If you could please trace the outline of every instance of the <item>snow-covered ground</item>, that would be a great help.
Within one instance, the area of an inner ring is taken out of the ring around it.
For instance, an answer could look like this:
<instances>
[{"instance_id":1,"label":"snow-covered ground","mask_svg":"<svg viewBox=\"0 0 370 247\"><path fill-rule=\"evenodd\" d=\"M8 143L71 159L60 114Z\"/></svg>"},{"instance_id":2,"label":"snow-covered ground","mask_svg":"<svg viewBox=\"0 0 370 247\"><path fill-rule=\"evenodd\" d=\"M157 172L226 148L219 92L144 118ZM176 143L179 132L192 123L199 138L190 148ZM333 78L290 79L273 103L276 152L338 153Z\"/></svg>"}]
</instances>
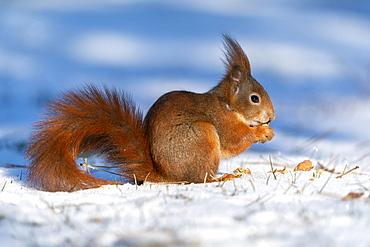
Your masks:
<instances>
[{"instance_id":1,"label":"snow-covered ground","mask_svg":"<svg viewBox=\"0 0 370 247\"><path fill-rule=\"evenodd\" d=\"M240 0L216 1L94 1L0 1L0 246L350 246L370 246L370 209L369 205L370 173L370 3L365 0L258 1ZM249 151L233 159L222 162L220 172L232 172L236 167L249 168L252 174L224 183L185 185L150 184L139 186L129 184L69 193L46 193L29 188L25 182L27 169L10 167L9 164L26 165L22 154L33 123L41 112L43 104L58 96L61 91L76 88L87 83L119 87L131 92L138 104L145 112L156 98L167 91L182 89L203 93L215 85L223 73L221 35L224 31L237 39L250 58L253 76L265 86L273 101L277 117L272 124L276 135L272 142L254 145ZM317 168L310 171L292 171L296 165L309 158ZM274 169L282 169L286 164L288 173L271 173L270 158ZM340 178L335 177L357 166L358 169ZM316 170L322 168L335 169L335 173ZM356 195L360 197L346 199L347 195Z\"/></svg>"}]
</instances>

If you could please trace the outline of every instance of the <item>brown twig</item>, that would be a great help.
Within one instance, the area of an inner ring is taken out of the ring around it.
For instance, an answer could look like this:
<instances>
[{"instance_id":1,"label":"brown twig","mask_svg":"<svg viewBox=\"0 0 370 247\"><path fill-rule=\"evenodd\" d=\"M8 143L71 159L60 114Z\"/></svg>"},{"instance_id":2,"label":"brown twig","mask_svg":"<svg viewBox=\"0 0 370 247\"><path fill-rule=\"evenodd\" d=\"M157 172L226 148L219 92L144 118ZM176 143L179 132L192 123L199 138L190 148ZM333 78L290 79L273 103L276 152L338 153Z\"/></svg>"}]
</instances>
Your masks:
<instances>
[{"instance_id":1,"label":"brown twig","mask_svg":"<svg viewBox=\"0 0 370 247\"><path fill-rule=\"evenodd\" d=\"M343 176L348 174L353 171L359 168L359 166L357 166L355 167L350 170L346 172L344 172L340 175L335 177L335 178L339 178L343 177Z\"/></svg>"}]
</instances>

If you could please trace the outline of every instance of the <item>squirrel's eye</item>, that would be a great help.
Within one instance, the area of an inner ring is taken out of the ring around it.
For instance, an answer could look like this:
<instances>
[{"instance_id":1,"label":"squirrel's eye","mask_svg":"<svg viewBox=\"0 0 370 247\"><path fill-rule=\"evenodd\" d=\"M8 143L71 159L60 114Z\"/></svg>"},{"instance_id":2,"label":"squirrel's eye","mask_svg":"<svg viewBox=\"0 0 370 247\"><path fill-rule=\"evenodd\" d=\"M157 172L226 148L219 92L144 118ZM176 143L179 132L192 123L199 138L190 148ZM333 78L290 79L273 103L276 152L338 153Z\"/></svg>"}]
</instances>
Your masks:
<instances>
[{"instance_id":1,"label":"squirrel's eye","mask_svg":"<svg viewBox=\"0 0 370 247\"><path fill-rule=\"evenodd\" d=\"M251 101L254 103L256 103L256 104L260 102L259 97L256 95L252 95L251 97Z\"/></svg>"}]
</instances>

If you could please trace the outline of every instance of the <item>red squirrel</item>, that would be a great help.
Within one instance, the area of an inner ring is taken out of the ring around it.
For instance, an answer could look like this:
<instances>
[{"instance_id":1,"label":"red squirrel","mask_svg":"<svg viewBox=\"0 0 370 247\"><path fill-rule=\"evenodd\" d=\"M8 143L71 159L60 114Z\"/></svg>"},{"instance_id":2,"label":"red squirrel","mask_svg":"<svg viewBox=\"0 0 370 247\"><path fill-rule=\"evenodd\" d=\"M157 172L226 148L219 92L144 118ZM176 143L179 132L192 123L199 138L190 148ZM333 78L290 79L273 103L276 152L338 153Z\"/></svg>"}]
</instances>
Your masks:
<instances>
[{"instance_id":1,"label":"red squirrel","mask_svg":"<svg viewBox=\"0 0 370 247\"><path fill-rule=\"evenodd\" d=\"M115 182L96 178L81 170L75 162L80 153L89 152L102 156L111 167L119 168L120 172L127 182L137 182L199 183L215 181L221 159L232 157L246 151L253 143L270 141L274 135L269 123L275 119L274 109L269 96L261 85L252 77L249 60L236 40L224 34L225 64L226 72L219 84L206 93L201 94L185 91L175 91L164 94L151 106L144 119L142 114L126 94L115 89L101 88L93 86L86 86L79 90L65 92L60 99L50 103L42 120L36 123L34 131L30 138L30 143L26 151L26 158L30 161L28 179L30 186L47 191L73 191L99 187L103 185L115 184Z\"/></svg>"}]
</instances>

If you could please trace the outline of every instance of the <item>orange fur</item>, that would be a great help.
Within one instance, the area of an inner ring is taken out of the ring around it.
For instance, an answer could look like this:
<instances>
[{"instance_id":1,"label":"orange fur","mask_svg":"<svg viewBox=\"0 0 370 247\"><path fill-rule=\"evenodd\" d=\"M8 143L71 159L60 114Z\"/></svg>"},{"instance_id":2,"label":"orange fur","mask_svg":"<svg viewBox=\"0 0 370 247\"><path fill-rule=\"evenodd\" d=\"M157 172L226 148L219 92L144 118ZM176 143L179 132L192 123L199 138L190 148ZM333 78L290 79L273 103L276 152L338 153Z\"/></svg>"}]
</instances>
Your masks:
<instances>
[{"instance_id":1,"label":"orange fur","mask_svg":"<svg viewBox=\"0 0 370 247\"><path fill-rule=\"evenodd\" d=\"M30 185L36 188L49 191L72 191L102 186L113 182L95 178L81 171L76 165L76 159L81 153L90 152L103 156L108 164L119 169L127 181L176 182L212 182L217 173L220 159L231 157L245 151L252 143L269 141L274 135L268 124L275 118L273 107L269 97L263 88L251 75L249 61L239 44L228 36L224 35L226 54L226 73L219 84L205 94L199 94L183 91L170 92L159 98L150 109L144 119L132 102L125 94L116 90L102 89L92 86L79 90L67 92L59 99L48 105L45 116L35 127L26 156L30 160L29 177Z\"/></svg>"}]
</instances>

